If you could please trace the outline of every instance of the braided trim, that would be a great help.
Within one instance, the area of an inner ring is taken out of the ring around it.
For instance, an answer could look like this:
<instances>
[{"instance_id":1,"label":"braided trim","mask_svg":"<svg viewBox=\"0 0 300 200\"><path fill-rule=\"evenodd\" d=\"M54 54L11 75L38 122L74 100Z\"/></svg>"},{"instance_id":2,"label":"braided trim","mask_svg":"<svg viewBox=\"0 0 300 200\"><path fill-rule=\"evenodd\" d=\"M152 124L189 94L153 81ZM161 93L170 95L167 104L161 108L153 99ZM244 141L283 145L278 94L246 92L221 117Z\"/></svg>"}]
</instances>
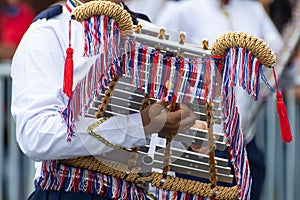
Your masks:
<instances>
[{"instance_id":1,"label":"braided trim","mask_svg":"<svg viewBox=\"0 0 300 200\"><path fill-rule=\"evenodd\" d=\"M275 54L267 44L261 39L250 34L249 34L242 32L230 32L223 34L217 38L215 42L212 45L212 50L211 52L213 56L223 56L229 48L238 47L245 48L252 52L257 59L266 67L270 67L274 66L276 57Z\"/></svg>"},{"instance_id":2,"label":"braided trim","mask_svg":"<svg viewBox=\"0 0 300 200\"><path fill-rule=\"evenodd\" d=\"M101 172L101 173L116 177L117 178L124 179L126 175L126 172L128 168L127 165L122 164L103 160L99 161L99 160L92 156L87 156L83 157L73 158L60 160L61 163L67 165L74 167L81 168L93 171Z\"/></svg>"},{"instance_id":3,"label":"braided trim","mask_svg":"<svg viewBox=\"0 0 300 200\"><path fill-rule=\"evenodd\" d=\"M213 119L212 121L213 115L213 110L212 112L213 104L210 102L206 102L206 119L208 131L208 140L209 154L208 152L209 158L210 173L210 177L211 187L213 188L217 185L217 181L218 179L216 173L217 173L216 169L215 152L216 147L215 142L215 140L213 134Z\"/></svg>"},{"instance_id":4,"label":"braided trim","mask_svg":"<svg viewBox=\"0 0 300 200\"><path fill-rule=\"evenodd\" d=\"M123 8L119 5L115 3L108 1L91 1L78 6L74 9L73 14L76 20L80 22L92 17L93 16L104 15L112 18L118 22L119 27L120 31L125 32L129 31L130 33L133 29L133 23L130 14Z\"/></svg>"},{"instance_id":5,"label":"braided trim","mask_svg":"<svg viewBox=\"0 0 300 200\"><path fill-rule=\"evenodd\" d=\"M231 200L238 199L238 190L237 186L231 187L216 186L212 188L212 185L208 183L203 183L198 181L190 180L172 176L166 175L163 184L162 180L164 177L163 173L153 172L148 176L143 177L139 176L140 168L135 168L129 169L127 165L113 162L109 161L99 160L92 156L88 156L84 157L75 158L60 160L61 163L67 165L74 167L87 169L88 170L94 171L118 178L123 179L129 182L133 182L137 184L144 182L150 182L154 187L161 188L165 190L171 190L206 197L213 197L217 199Z\"/></svg>"},{"instance_id":6,"label":"braided trim","mask_svg":"<svg viewBox=\"0 0 300 200\"><path fill-rule=\"evenodd\" d=\"M103 123L110 118L108 117L102 119L98 121L97 121L89 126L87 130L87 133L107 146L109 146L109 147L121 150L127 150L126 148L118 145L116 145L110 142L100 135L95 132L94 129Z\"/></svg>"}]
</instances>

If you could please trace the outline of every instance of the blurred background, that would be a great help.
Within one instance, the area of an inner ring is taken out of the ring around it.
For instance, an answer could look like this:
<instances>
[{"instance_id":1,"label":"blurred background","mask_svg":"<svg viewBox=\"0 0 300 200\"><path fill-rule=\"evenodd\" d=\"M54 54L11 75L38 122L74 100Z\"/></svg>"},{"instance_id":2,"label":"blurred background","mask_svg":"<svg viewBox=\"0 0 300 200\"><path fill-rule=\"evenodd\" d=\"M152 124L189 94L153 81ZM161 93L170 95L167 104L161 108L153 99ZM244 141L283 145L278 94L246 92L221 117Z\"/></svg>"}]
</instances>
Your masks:
<instances>
[{"instance_id":1,"label":"blurred background","mask_svg":"<svg viewBox=\"0 0 300 200\"><path fill-rule=\"evenodd\" d=\"M261 199L273 200L282 199L299 199L300 191L297 186L297 180L300 180L300 160L297 155L300 154L299 130L300 130L300 64L299 42L300 28L300 13L299 2L295 0L260 0L266 11L281 34L286 47L286 56L289 64L297 65L295 73L296 78L293 85L286 88L284 92L293 138L293 142L286 144L282 142L279 129L277 115L275 95L264 98L263 106L258 106L257 114L253 123L262 134L256 135L256 142L260 150L264 153L264 158L259 161L265 163L266 169ZM52 0L45 0L41 1L31 0L1 0L0 5L0 102L1 109L0 112L0 200L25 200L33 190L34 162L28 159L20 150L16 142L14 122L10 114L11 92L11 86L10 69L11 59L18 44L22 36L31 23L34 17L40 12L58 1ZM127 4L131 10L141 12L147 14L154 23L157 19L156 18L160 12L167 12L162 9L164 4L169 1L163 0L128 0Z\"/></svg>"}]
</instances>

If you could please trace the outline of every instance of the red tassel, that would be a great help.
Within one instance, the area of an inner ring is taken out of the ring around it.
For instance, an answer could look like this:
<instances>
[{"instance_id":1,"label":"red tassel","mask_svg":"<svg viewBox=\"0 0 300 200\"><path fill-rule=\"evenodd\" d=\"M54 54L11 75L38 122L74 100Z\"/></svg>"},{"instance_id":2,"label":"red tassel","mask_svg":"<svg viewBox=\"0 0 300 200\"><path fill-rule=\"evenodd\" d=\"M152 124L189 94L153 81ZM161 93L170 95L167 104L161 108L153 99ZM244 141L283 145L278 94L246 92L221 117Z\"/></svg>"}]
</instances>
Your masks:
<instances>
[{"instance_id":1,"label":"red tassel","mask_svg":"<svg viewBox=\"0 0 300 200\"><path fill-rule=\"evenodd\" d=\"M72 98L72 94L73 80L74 67L73 60L73 49L70 47L68 47L67 52L66 50L67 56L65 61L64 74L64 79L63 92L70 98Z\"/></svg>"},{"instance_id":2,"label":"red tassel","mask_svg":"<svg viewBox=\"0 0 300 200\"><path fill-rule=\"evenodd\" d=\"M286 109L281 93L277 93L276 95L277 101L277 108L279 120L281 132L281 135L283 142L291 142L292 140L292 136L290 128L290 126Z\"/></svg>"},{"instance_id":3,"label":"red tassel","mask_svg":"<svg viewBox=\"0 0 300 200\"><path fill-rule=\"evenodd\" d=\"M290 128L286 107L283 100L282 94L279 90L278 84L276 78L276 74L274 69L273 67L273 72L276 85L276 89L277 107L278 116L280 125L281 135L283 142L291 142L292 140L292 136Z\"/></svg>"},{"instance_id":4,"label":"red tassel","mask_svg":"<svg viewBox=\"0 0 300 200\"><path fill-rule=\"evenodd\" d=\"M64 75L63 92L71 99L72 97L73 79L74 67L73 58L73 54L74 50L71 47L71 20L69 20L69 46L66 51L66 57L64 69Z\"/></svg>"}]
</instances>

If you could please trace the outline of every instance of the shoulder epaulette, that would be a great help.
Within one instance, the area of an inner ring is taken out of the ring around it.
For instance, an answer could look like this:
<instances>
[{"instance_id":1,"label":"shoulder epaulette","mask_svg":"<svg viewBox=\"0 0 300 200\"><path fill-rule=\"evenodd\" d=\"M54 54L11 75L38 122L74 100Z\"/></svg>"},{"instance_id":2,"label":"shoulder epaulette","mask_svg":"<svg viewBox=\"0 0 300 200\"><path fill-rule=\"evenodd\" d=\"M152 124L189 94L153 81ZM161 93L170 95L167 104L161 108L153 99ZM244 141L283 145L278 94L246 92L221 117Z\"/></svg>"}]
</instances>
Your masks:
<instances>
[{"instance_id":1,"label":"shoulder epaulette","mask_svg":"<svg viewBox=\"0 0 300 200\"><path fill-rule=\"evenodd\" d=\"M138 18L142 19L146 21L151 22L151 21L147 15L141 13L137 13L130 10L127 5L125 5L122 1L122 4L125 10L127 10L131 16L132 20L134 25L137 25L138 23Z\"/></svg>"},{"instance_id":2,"label":"shoulder epaulette","mask_svg":"<svg viewBox=\"0 0 300 200\"><path fill-rule=\"evenodd\" d=\"M141 13L135 13L135 14L137 18L142 19L151 23L151 21L149 17L145 14Z\"/></svg>"},{"instance_id":3,"label":"shoulder epaulette","mask_svg":"<svg viewBox=\"0 0 300 200\"><path fill-rule=\"evenodd\" d=\"M34 18L33 22L37 21L37 20L46 18L47 20L53 17L57 16L63 12L63 10L62 5L55 5L53 6L52 6L48 8L40 13Z\"/></svg>"}]
</instances>

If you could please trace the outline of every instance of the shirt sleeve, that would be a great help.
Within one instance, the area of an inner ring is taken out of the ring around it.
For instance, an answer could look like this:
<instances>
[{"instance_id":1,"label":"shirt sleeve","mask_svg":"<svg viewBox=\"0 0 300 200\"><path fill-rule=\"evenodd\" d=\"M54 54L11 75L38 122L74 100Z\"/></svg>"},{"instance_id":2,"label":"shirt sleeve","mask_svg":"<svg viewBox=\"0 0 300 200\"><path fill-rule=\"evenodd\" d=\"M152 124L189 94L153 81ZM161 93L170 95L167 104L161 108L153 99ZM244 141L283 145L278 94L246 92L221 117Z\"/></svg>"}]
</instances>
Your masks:
<instances>
[{"instance_id":1,"label":"shirt sleeve","mask_svg":"<svg viewBox=\"0 0 300 200\"><path fill-rule=\"evenodd\" d=\"M71 142L67 142L67 126L60 112L66 108L69 99L62 92L65 50L68 43L60 41L60 29L59 25L54 25L50 26L39 21L33 24L25 35L20 44L13 59L11 75L13 80L12 91L12 100L11 111L16 123L16 135L17 141L22 151L29 157L36 161L52 159L60 159L99 154L112 150L108 146L88 134L87 131L88 126L96 121L96 119L82 117L75 124L75 137L72 137ZM134 114L132 115L117 117L113 117L98 127L96 131L112 143L129 148L135 146L140 146L147 143L140 114ZM75 69L78 55L74 53Z\"/></svg>"}]
</instances>

